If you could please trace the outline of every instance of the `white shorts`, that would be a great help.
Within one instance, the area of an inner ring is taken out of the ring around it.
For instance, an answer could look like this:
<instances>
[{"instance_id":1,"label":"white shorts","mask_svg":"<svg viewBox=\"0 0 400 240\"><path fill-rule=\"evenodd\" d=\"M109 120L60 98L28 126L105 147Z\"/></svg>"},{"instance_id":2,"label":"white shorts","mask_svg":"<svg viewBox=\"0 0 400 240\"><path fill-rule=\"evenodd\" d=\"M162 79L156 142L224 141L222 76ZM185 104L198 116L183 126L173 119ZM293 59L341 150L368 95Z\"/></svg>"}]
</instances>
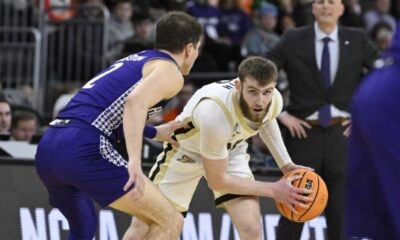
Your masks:
<instances>
[{"instance_id":1,"label":"white shorts","mask_svg":"<svg viewBox=\"0 0 400 240\"><path fill-rule=\"evenodd\" d=\"M178 149L172 148L170 144L164 146L164 151L158 156L157 161L150 171L149 178L159 187L161 191L172 203L178 210L183 213L187 212L194 193L200 180L205 174L200 157L190 157ZM229 163L227 171L230 174L237 176L254 180L254 177L249 166L249 156L246 152L247 148L247 143L244 142L231 151L229 151L228 159ZM226 201L239 197L239 195L224 193L213 191L214 195L215 203L217 207L221 206Z\"/></svg>"}]
</instances>

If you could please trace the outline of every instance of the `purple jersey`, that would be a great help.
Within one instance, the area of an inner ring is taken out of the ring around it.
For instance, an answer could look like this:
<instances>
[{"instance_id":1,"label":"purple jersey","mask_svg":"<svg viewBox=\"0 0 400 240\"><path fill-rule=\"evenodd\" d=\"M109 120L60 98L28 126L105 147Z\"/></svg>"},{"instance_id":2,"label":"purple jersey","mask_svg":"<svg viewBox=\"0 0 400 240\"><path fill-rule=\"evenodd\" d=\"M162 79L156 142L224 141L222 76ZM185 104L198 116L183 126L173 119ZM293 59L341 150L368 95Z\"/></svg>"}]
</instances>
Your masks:
<instances>
[{"instance_id":1,"label":"purple jersey","mask_svg":"<svg viewBox=\"0 0 400 240\"><path fill-rule=\"evenodd\" d=\"M142 70L145 63L154 59L163 59L171 61L176 64L175 60L167 54L156 50L147 50L129 56L117 61L112 65L101 72L85 84L61 112L57 118L60 119L78 119L88 124L93 126L99 130L107 137L115 139L123 133L122 128L122 118L124 106L126 98L135 87L142 77ZM162 101L148 111L150 116L160 111L167 101Z\"/></svg>"}]
</instances>

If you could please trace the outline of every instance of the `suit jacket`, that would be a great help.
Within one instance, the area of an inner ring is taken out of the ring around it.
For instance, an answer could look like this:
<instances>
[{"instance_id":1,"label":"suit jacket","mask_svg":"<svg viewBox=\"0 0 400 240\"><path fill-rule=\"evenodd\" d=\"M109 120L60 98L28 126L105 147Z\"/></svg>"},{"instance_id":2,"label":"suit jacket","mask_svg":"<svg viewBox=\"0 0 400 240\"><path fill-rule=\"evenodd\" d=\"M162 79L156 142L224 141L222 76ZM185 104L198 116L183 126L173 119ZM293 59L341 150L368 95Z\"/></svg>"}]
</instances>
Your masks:
<instances>
[{"instance_id":1,"label":"suit jacket","mask_svg":"<svg viewBox=\"0 0 400 240\"><path fill-rule=\"evenodd\" d=\"M373 64L379 53L375 46L369 41L365 32L358 29L339 26L338 30L339 46L339 62L337 72L333 83L329 90L324 89L323 79L317 64L315 54L315 37L314 24L289 30L284 34L280 42L267 54L267 58L273 61L278 67L284 69L288 77L290 94L290 103L287 109L288 112L298 117L303 118L318 110L327 102L332 104L336 107L341 110L349 111L349 106L352 95L361 80L362 74L364 67L368 68L372 68Z\"/></svg>"}]
</instances>

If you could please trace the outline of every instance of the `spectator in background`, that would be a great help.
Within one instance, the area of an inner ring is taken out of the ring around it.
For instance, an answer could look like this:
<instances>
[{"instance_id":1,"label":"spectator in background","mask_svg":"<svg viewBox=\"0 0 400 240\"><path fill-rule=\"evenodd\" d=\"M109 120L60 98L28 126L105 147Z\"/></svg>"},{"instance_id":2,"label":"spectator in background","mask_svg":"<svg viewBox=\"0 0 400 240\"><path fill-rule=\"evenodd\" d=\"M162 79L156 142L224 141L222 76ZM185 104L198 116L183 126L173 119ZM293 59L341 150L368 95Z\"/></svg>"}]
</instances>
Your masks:
<instances>
[{"instance_id":1,"label":"spectator in background","mask_svg":"<svg viewBox=\"0 0 400 240\"><path fill-rule=\"evenodd\" d=\"M259 18L258 24L259 26L252 29L247 33L242 44L242 56L254 55L263 56L275 46L279 41L280 37L274 32L277 22L278 10L276 6L268 3L264 3L261 7L258 12Z\"/></svg>"},{"instance_id":2,"label":"spectator in background","mask_svg":"<svg viewBox=\"0 0 400 240\"><path fill-rule=\"evenodd\" d=\"M11 135L11 140L20 141L25 141L30 142L34 134L36 134L38 129L38 120L36 116L32 113L25 111L20 111L15 114L15 115L12 122Z\"/></svg>"},{"instance_id":3,"label":"spectator in background","mask_svg":"<svg viewBox=\"0 0 400 240\"><path fill-rule=\"evenodd\" d=\"M164 122L167 122L175 120L175 119L182 111L184 107L189 100L190 98L193 94L195 90L195 88L193 84L189 82L185 82L183 87L180 92L179 92L175 98L176 101L174 105L170 108L166 109L165 113L163 114L163 118Z\"/></svg>"},{"instance_id":4,"label":"spectator in background","mask_svg":"<svg viewBox=\"0 0 400 240\"><path fill-rule=\"evenodd\" d=\"M124 43L124 47L122 53L123 58L133 52L139 52L146 49L150 49L154 48L155 40L155 26L150 16L150 15L139 13L135 13L133 20L133 23L135 34L133 38L129 39Z\"/></svg>"},{"instance_id":5,"label":"spectator in background","mask_svg":"<svg viewBox=\"0 0 400 240\"><path fill-rule=\"evenodd\" d=\"M242 42L243 38L246 34L252 27L252 23L250 18L240 7L240 0L221 0L219 5L221 13L220 18L220 23L218 31L221 38L226 38L233 50L239 51L240 45Z\"/></svg>"},{"instance_id":6,"label":"spectator in background","mask_svg":"<svg viewBox=\"0 0 400 240\"><path fill-rule=\"evenodd\" d=\"M115 4L112 9L112 13L110 19L108 29L108 50L107 57L109 62L113 62L117 60L120 56L123 50L124 44L125 41L133 37L135 33L131 19L133 15L133 6L131 0L117 0Z\"/></svg>"},{"instance_id":7,"label":"spectator in background","mask_svg":"<svg viewBox=\"0 0 400 240\"><path fill-rule=\"evenodd\" d=\"M191 15L197 18L199 22L203 25L205 33L206 41L209 39L213 39L215 40L219 38L218 31L219 20L220 14L220 9L218 5L219 0L195 0L194 2L189 4L188 7L187 12Z\"/></svg>"},{"instance_id":8,"label":"spectator in background","mask_svg":"<svg viewBox=\"0 0 400 240\"><path fill-rule=\"evenodd\" d=\"M284 15L280 17L278 29L277 30L278 34L282 34L286 32L288 30L296 27L296 24L292 16L290 15Z\"/></svg>"},{"instance_id":9,"label":"spectator in background","mask_svg":"<svg viewBox=\"0 0 400 240\"><path fill-rule=\"evenodd\" d=\"M10 133L12 118L12 112L11 105L7 99L4 96L0 95L0 134L8 134Z\"/></svg>"},{"instance_id":10,"label":"spectator in background","mask_svg":"<svg viewBox=\"0 0 400 240\"><path fill-rule=\"evenodd\" d=\"M69 88L66 93L61 94L57 99L53 107L53 118L56 118L59 112L63 109L76 93L79 89L80 87L75 84L69 84Z\"/></svg>"},{"instance_id":11,"label":"spectator in background","mask_svg":"<svg viewBox=\"0 0 400 240\"><path fill-rule=\"evenodd\" d=\"M344 3L345 7L344 12L341 18L341 24L345 26L356 27L358 27L363 28L365 24L364 25L363 13L362 8L359 2L359 0L346 0L348 1L344 1Z\"/></svg>"},{"instance_id":12,"label":"spectator in background","mask_svg":"<svg viewBox=\"0 0 400 240\"><path fill-rule=\"evenodd\" d=\"M385 22L378 22L373 28L371 32L371 37L373 41L379 50L383 52L384 51L388 50L392 44L393 34L393 30L389 24Z\"/></svg>"},{"instance_id":13,"label":"spectator in background","mask_svg":"<svg viewBox=\"0 0 400 240\"><path fill-rule=\"evenodd\" d=\"M374 0L373 8L365 13L364 17L364 21L366 25L367 32L371 32L374 27L377 23L382 21L388 23L391 27L392 29L396 29L396 22L394 17L389 14L389 9L390 11L391 4L390 0Z\"/></svg>"},{"instance_id":14,"label":"spectator in background","mask_svg":"<svg viewBox=\"0 0 400 240\"><path fill-rule=\"evenodd\" d=\"M240 4L240 0L222 0L219 2L220 14L220 18L218 28L218 34L220 38L216 40L221 46L223 48L216 48L224 52L218 52L218 57L221 69L230 71L234 71L242 59L240 50L242 41L245 35L252 27L252 23L250 18L241 8ZM223 59L220 58L223 56Z\"/></svg>"}]
</instances>

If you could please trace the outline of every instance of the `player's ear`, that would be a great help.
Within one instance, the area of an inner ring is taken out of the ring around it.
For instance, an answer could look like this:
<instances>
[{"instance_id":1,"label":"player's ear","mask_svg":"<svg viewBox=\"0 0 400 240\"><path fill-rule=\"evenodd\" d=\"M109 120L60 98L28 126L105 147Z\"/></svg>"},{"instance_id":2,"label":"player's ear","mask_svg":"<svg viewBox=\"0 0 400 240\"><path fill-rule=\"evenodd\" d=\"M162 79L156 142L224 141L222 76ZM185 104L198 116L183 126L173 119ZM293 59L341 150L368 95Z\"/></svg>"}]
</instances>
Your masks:
<instances>
[{"instance_id":1,"label":"player's ear","mask_svg":"<svg viewBox=\"0 0 400 240\"><path fill-rule=\"evenodd\" d=\"M195 49L194 50L195 45L194 47L193 43L188 43L187 45L186 43L185 50L185 54L187 57L190 56Z\"/></svg>"},{"instance_id":2,"label":"player's ear","mask_svg":"<svg viewBox=\"0 0 400 240\"><path fill-rule=\"evenodd\" d=\"M238 92L242 91L241 90L241 82L239 78L235 79L235 87Z\"/></svg>"}]
</instances>

